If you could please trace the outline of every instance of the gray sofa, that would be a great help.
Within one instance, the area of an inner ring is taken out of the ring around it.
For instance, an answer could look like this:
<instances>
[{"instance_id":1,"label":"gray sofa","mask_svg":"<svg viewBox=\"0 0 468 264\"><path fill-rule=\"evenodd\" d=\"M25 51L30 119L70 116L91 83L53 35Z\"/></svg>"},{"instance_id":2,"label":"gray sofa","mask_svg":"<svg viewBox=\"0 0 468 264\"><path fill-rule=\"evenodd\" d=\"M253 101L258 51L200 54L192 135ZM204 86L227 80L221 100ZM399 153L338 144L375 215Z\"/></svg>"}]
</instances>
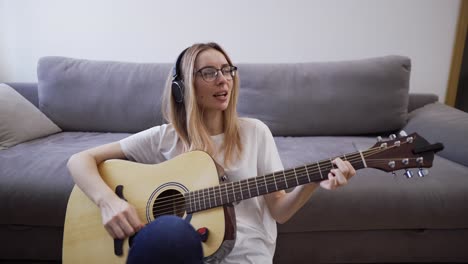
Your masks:
<instances>
[{"instance_id":1,"label":"gray sofa","mask_svg":"<svg viewBox=\"0 0 468 264\"><path fill-rule=\"evenodd\" d=\"M369 148L375 143L376 136L386 137L403 129L408 133L416 132L432 143L442 142L446 148L437 154L427 176L408 179L398 170L395 175L371 168L359 171L346 187L335 191L317 190L308 203L288 222L279 226L275 263L381 263L404 262L468 262L468 118L468 114L439 103L437 96L429 94L409 94L411 63L409 58L400 55L350 61L286 64L238 64L241 88L238 110L241 116L255 117L265 122L273 133L285 168L290 168ZM63 131L24 142L0 151L0 261L52 262L61 260L61 247L66 206L73 183L65 163L72 154L91 147L121 139L131 134L163 122L160 111L160 98L165 80L172 64L147 64L82 60L59 57L44 57L38 62L38 83L8 83L17 91L37 107Z\"/></svg>"}]
</instances>

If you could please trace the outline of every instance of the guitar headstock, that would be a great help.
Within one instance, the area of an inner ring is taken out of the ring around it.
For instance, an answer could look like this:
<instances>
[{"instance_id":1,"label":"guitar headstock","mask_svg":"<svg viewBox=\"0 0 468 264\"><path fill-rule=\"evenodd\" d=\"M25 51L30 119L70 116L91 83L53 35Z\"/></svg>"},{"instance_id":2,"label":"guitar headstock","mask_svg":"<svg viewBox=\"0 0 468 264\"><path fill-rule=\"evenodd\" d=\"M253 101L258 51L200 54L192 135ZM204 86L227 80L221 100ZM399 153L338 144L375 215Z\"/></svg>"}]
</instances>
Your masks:
<instances>
[{"instance_id":1,"label":"guitar headstock","mask_svg":"<svg viewBox=\"0 0 468 264\"><path fill-rule=\"evenodd\" d=\"M441 151L444 147L441 143L432 144L416 133L408 135L403 131L401 131L398 137L394 134L390 135L390 140L384 141L378 136L378 142L371 148L363 153L366 159L367 167L375 168L381 170L394 173L394 171L404 169L406 170L405 174L409 179L414 175L408 168L419 168L418 174L421 178L427 174L427 170L423 169L432 167L435 152Z\"/></svg>"}]
</instances>

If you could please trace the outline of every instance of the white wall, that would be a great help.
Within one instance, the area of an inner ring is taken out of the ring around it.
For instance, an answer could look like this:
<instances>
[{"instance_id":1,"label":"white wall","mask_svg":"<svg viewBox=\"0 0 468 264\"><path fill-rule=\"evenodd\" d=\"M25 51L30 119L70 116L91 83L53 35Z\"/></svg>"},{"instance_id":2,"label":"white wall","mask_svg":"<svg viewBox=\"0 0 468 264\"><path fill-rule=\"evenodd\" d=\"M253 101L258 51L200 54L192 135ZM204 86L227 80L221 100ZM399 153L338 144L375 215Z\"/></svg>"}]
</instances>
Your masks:
<instances>
[{"instance_id":1,"label":"white wall","mask_svg":"<svg viewBox=\"0 0 468 264\"><path fill-rule=\"evenodd\" d=\"M0 81L36 81L36 65L39 57L49 55L69 56L79 58L145 62L173 62L182 49L195 42L216 41L223 45L235 62L299 62L354 59L391 54L408 55L412 60L411 92L423 92L436 93L444 101L451 60L460 0L353 0L349 1L271 0L198 1L182 0L155 1L151 0L82 0L78 1L56 0L0 0Z\"/></svg>"}]
</instances>

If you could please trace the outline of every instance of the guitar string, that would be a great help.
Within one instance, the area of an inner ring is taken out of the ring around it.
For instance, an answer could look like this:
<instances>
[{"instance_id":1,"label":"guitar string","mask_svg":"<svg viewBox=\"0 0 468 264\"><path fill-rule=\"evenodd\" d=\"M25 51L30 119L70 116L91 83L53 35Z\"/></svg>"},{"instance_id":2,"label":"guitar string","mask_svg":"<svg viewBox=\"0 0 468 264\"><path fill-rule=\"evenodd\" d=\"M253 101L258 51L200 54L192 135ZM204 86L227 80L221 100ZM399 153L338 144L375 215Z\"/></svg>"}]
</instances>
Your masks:
<instances>
[{"instance_id":1,"label":"guitar string","mask_svg":"<svg viewBox=\"0 0 468 264\"><path fill-rule=\"evenodd\" d=\"M200 196L204 202L204 207L208 207L205 204L206 199L212 199L225 194L226 201L230 199L228 195L231 190L233 191L232 196L235 200L237 194L241 194L239 193L247 189L242 190L243 185L239 183L240 184L235 185L232 183L226 183L232 185L229 187L226 185L225 191L220 185L216 186L207 188L200 190L196 190L198 193L198 198L194 197L195 208L197 202L200 208L202 207L201 203ZM308 178L310 176L306 173L310 174L304 166L305 169L296 170L296 173L289 173L282 175L288 178L284 181L280 182L280 184L285 183L290 180L296 178L296 174L300 173L301 178L305 174L301 174L305 172ZM180 197L180 193L177 199L168 200L170 208L179 200L179 202L183 202L184 206L187 197ZM270 185L276 182L276 176L272 174L268 179L266 185ZM164 198L174 198L170 196L160 198L158 205L158 208L162 208L163 204L164 203L160 201ZM367 156L371 155L375 155L375 153L382 152L383 150L379 149L371 153L366 153ZM360 158L357 156L347 160L352 162L356 161L360 161ZM328 171L330 169L335 167L329 165L327 166L322 166L324 170ZM216 188L217 186L220 191L216 193L216 190L211 191L209 188ZM251 187L254 189L257 189L257 184L258 183L254 182L255 186ZM313 175L320 170L312 170ZM250 188L252 183L247 183L246 185ZM347 156L353 156L357 154L351 154ZM205 189L207 193L204 191L201 193L199 192ZM193 192L192 192L193 196L197 195ZM372 159L367 162L373 162ZM268 190L267 186L264 187ZM392 160L397 160L396 158ZM376 162L372 164L377 164Z\"/></svg>"},{"instance_id":2,"label":"guitar string","mask_svg":"<svg viewBox=\"0 0 468 264\"><path fill-rule=\"evenodd\" d=\"M224 184L214 186L199 190L196 190L197 192L211 188L219 188L220 192L213 191L207 190L211 197L215 197L219 195L224 195L231 191L232 187L227 187L227 184L234 184L232 183L226 183L226 185ZM162 204L161 200L165 200L172 199L168 202L172 204L175 200L171 198L180 197L178 198L185 201L185 198L181 198L180 195L176 195L166 196L159 199L160 200L159 204ZM253 177L248 180L252 179L252 183L248 183L249 188L256 189L257 187L258 178L263 176ZM266 184L267 185L273 184L275 181L273 175L265 178ZM288 180L295 178L294 173L289 172L284 174ZM327 170L333 167L329 165L322 164L321 170ZM359 161L361 158L357 156L352 159L347 160L353 162L355 161ZM320 170L317 169L309 170L309 174L314 174ZM300 173L305 171L305 169L299 169L301 170L296 170L296 174L298 172ZM228 191L222 190L227 188L230 188ZM195 195L194 191L190 192ZM352 154L347 157L353 156ZM331 163L328 160L327 163ZM281 177L280 175L275 177ZM265 184L262 181L261 184ZM238 188L236 185L234 188ZM255 178L257 181L254 181ZM226 188L223 188L224 185ZM264 175L264 177L266 176L268 175ZM210 195L213 194L213 196Z\"/></svg>"},{"instance_id":3,"label":"guitar string","mask_svg":"<svg viewBox=\"0 0 468 264\"><path fill-rule=\"evenodd\" d=\"M218 196L220 195L224 195L226 203L233 202L229 197L235 198L241 196L237 195L242 191L239 187L233 187L236 189L235 192L230 195L222 194L218 192L210 192L209 196L208 194L200 194L198 198L194 197L192 201L198 204L192 212L199 211L223 205L222 203L216 204L216 201L214 206L206 206L205 201L203 205L201 203L202 200L209 200L207 199L216 200L222 201ZM178 196L180 197L168 202L167 200L165 204L159 203L155 203L155 206L153 206L153 210L156 210L156 214L161 215L173 212L175 210L181 210L183 213L186 209L186 198ZM297 178L301 181L305 180L310 176L305 173L298 173ZM386 163L370 161L367 163L378 164L384 164ZM254 195L248 198L251 198L260 195ZM232 187L227 187L228 189L231 188L232 190Z\"/></svg>"},{"instance_id":4,"label":"guitar string","mask_svg":"<svg viewBox=\"0 0 468 264\"><path fill-rule=\"evenodd\" d=\"M320 167L314 168L308 172L314 174L320 171L325 171L329 169L334 168L334 166L330 166L330 160L322 160L324 161L319 161L314 164L312 164L296 167L301 169L310 166L314 166L318 163ZM375 147L377 148L372 148L364 152L362 152L364 156L371 156L383 151L387 151L385 149L383 150L379 147ZM357 153L352 153L347 155L347 157L353 157L346 160L351 162L358 161L356 162L362 161L362 159L359 152L355 152ZM272 177L265 179L268 181L267 184L271 184L276 180ZM289 173L286 174L289 179L288 180L294 178L294 173L287 172ZM162 199L170 199L173 197L171 196L166 196L161 198ZM256 177L248 178L250 179L255 179L263 176L258 176ZM217 185L213 187L218 187L222 185ZM202 189L200 190L196 190L194 191L199 191L204 190ZM292 170L293 169L288 169L288 171ZM392 148L393 146L389 147L387 148ZM175 195L173 196L177 196L179 195ZM263 175L266 176L268 175ZM293 177L288 177L291 176Z\"/></svg>"},{"instance_id":5,"label":"guitar string","mask_svg":"<svg viewBox=\"0 0 468 264\"><path fill-rule=\"evenodd\" d=\"M199 206L195 206L196 208L198 207L206 209L214 206L206 206L206 199L212 199L217 197L221 195L226 195L226 201L230 200L229 199L229 195L225 194L223 188L219 188L220 192L216 192L216 190L212 191L208 189L201 189L206 191L198 194L198 199L194 196L194 204L198 203ZM295 179L298 181L301 179L300 181L304 180L304 178L309 178L311 172L307 171L304 165L304 169L302 168L296 171L296 173L290 173L282 175L287 177L287 179L281 182L276 182L282 184L283 184L290 180ZM162 210L167 208L168 206L171 207L171 212L175 211L174 210L174 205L185 209L185 205L186 197L183 197L179 194L177 199L172 199L166 207L161 201L157 205L157 209ZM242 189L243 186L247 185L250 187L251 183L243 184L242 185L240 181L239 184L235 185L232 183L227 183L231 185L229 188L227 185L225 189L229 189L228 191L234 190L231 196L235 200L236 197L241 197L240 192L247 191L247 189ZM389 159L369 159L366 163L379 164L385 164ZM356 161L360 161L360 157L357 156L357 154L351 154L347 156L352 158L347 160L352 162ZM271 184L275 181L278 176L273 175L269 176L274 178L271 182L270 178L268 183L267 181L267 185ZM332 166L326 166L322 169L327 171L332 168L335 168ZM379 152L384 151L379 148L378 152L377 150L370 154L374 155ZM203 205L201 205L200 196L204 200ZM320 170L311 170L314 174ZM369 150L365 155L369 156ZM251 187L256 190L256 184L255 187ZM161 198L170 198L168 196ZM397 158L392 160L398 160ZM219 187L218 185L213 187ZM162 212L164 213L168 211Z\"/></svg>"},{"instance_id":6,"label":"guitar string","mask_svg":"<svg viewBox=\"0 0 468 264\"><path fill-rule=\"evenodd\" d=\"M179 214L173 212L179 212L180 215L187 211L187 209L184 198L180 198L182 199L173 199L175 200L179 200L175 203L167 204L163 207L162 206L158 206L153 208L153 215L157 215L174 214ZM197 206L196 209L191 211L191 212L195 212L221 206L223 204L221 204L213 206L209 207L209 206L204 207L203 205ZM303 179L308 177L308 175L306 174L301 174L297 177ZM198 199L196 202L200 203L201 199ZM205 197L201 197L202 199L207 200L207 198ZM232 201L228 201L227 203L234 202ZM226 201L229 197L227 196L226 196ZM255 196L253 196L249 198L253 198ZM235 197L236 196L232 196L230 197Z\"/></svg>"}]
</instances>

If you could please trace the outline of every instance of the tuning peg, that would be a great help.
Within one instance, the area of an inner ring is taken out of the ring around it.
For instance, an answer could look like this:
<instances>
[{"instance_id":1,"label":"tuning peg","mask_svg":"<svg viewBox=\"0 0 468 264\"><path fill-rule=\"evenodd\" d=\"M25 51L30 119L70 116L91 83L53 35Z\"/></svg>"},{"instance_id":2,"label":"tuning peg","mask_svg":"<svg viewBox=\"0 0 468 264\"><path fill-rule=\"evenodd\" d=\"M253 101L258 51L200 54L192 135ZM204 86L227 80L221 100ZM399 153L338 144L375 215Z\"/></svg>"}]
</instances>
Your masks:
<instances>
[{"instance_id":1,"label":"tuning peg","mask_svg":"<svg viewBox=\"0 0 468 264\"><path fill-rule=\"evenodd\" d=\"M382 142L383 140L381 136L378 136L377 138L377 142Z\"/></svg>"},{"instance_id":2,"label":"tuning peg","mask_svg":"<svg viewBox=\"0 0 468 264\"><path fill-rule=\"evenodd\" d=\"M407 133L403 130L402 129L399 133L399 136L402 137L406 137L407 135Z\"/></svg>"},{"instance_id":3,"label":"tuning peg","mask_svg":"<svg viewBox=\"0 0 468 264\"><path fill-rule=\"evenodd\" d=\"M396 139L396 135L394 134L390 134L392 135L389 135L390 140L392 140Z\"/></svg>"},{"instance_id":4,"label":"tuning peg","mask_svg":"<svg viewBox=\"0 0 468 264\"><path fill-rule=\"evenodd\" d=\"M428 171L427 169L419 168L418 172L418 176L421 177L427 176L429 172Z\"/></svg>"},{"instance_id":5,"label":"tuning peg","mask_svg":"<svg viewBox=\"0 0 468 264\"><path fill-rule=\"evenodd\" d=\"M416 160L416 161L419 165L423 165L423 161L424 161L423 157L418 157Z\"/></svg>"},{"instance_id":6,"label":"tuning peg","mask_svg":"<svg viewBox=\"0 0 468 264\"><path fill-rule=\"evenodd\" d=\"M413 176L413 174L410 170L406 169L405 168L406 172L403 174L408 178L412 178Z\"/></svg>"},{"instance_id":7,"label":"tuning peg","mask_svg":"<svg viewBox=\"0 0 468 264\"><path fill-rule=\"evenodd\" d=\"M395 171L393 171L391 172L393 176L397 176L396 175Z\"/></svg>"}]
</instances>

